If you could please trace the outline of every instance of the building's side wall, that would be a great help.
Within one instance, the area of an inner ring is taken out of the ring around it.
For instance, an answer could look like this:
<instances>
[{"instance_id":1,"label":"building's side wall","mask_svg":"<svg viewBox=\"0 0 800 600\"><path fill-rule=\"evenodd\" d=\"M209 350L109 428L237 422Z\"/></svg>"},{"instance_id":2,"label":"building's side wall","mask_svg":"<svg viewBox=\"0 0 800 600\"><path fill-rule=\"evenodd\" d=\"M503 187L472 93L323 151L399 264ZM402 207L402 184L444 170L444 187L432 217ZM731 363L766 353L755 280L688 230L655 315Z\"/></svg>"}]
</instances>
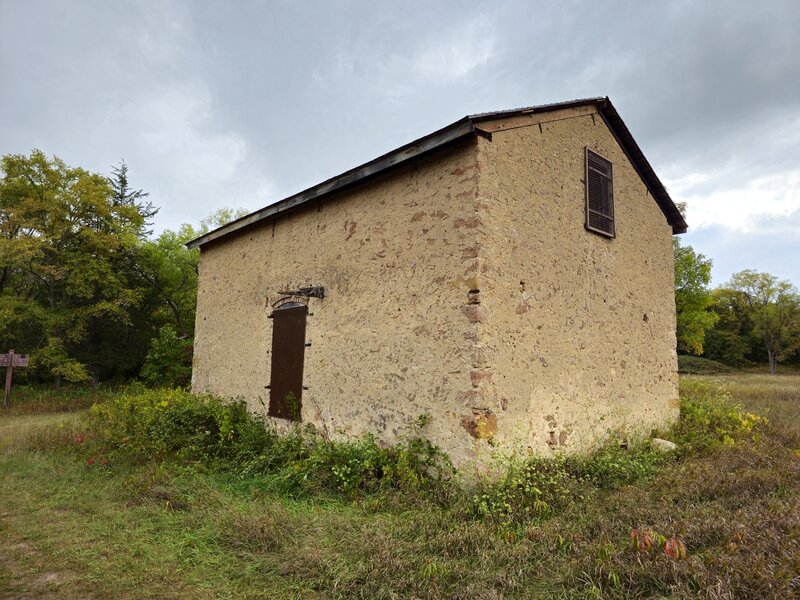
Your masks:
<instances>
[{"instance_id":1,"label":"building's side wall","mask_svg":"<svg viewBox=\"0 0 800 600\"><path fill-rule=\"evenodd\" d=\"M237 236L204 247L201 254L193 390L246 399L252 409L264 412L269 396L272 320L267 317L284 290L313 285L325 286L325 299L310 299L307 332L302 418L331 434L358 435L372 431L385 441L394 441L412 419L427 412L434 419L424 432L456 458L466 456L474 440L459 426L471 385L470 373L476 325L467 303L469 290L476 287L477 259L475 201L477 190L476 145L473 139L368 182L325 202L250 229Z\"/></svg>"},{"instance_id":2,"label":"building's side wall","mask_svg":"<svg viewBox=\"0 0 800 600\"><path fill-rule=\"evenodd\" d=\"M481 392L485 407L497 413L497 439L501 446L547 454L552 448L585 449L610 438L643 435L677 418L677 391L672 236L668 222L595 108L589 107L483 123L494 139L479 141L479 209L487 230L481 253L481 301L488 319L479 329L478 343L488 361ZM617 235L611 240L585 230L584 150L586 146L612 161Z\"/></svg>"}]
</instances>

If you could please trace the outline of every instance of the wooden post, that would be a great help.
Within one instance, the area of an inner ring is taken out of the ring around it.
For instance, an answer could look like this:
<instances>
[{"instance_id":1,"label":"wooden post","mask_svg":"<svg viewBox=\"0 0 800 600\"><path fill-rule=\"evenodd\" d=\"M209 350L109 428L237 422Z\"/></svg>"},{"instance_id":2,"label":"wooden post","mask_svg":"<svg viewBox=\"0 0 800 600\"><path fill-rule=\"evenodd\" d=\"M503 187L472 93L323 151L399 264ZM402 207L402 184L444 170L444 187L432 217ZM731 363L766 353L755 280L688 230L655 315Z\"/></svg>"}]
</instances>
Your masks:
<instances>
[{"instance_id":1,"label":"wooden post","mask_svg":"<svg viewBox=\"0 0 800 600\"><path fill-rule=\"evenodd\" d=\"M26 367L29 363L29 357L25 354L16 354L13 348L6 354L0 354L0 367L6 366L5 391L3 404L3 408L7 407L11 393L13 370L14 367Z\"/></svg>"},{"instance_id":2,"label":"wooden post","mask_svg":"<svg viewBox=\"0 0 800 600\"><path fill-rule=\"evenodd\" d=\"M8 365L6 369L5 387L5 391L3 407L6 408L11 394L11 389L13 369L14 357L14 349L10 349L8 353L9 356Z\"/></svg>"}]
</instances>

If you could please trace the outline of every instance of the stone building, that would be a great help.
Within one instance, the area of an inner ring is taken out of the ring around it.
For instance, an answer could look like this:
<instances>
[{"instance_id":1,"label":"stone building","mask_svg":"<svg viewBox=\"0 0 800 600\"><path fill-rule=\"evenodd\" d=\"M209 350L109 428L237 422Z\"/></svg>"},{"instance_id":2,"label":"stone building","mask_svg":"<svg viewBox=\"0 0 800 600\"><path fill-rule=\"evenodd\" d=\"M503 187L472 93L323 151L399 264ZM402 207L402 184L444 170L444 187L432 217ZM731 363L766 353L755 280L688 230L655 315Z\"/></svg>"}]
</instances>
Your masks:
<instances>
[{"instance_id":1,"label":"stone building","mask_svg":"<svg viewBox=\"0 0 800 600\"><path fill-rule=\"evenodd\" d=\"M491 437L494 448L546 454L555 449L587 449L610 438L643 435L674 420L678 415L672 235L686 231L686 223L608 98L595 98L467 117L367 163L206 234L188 244L201 249L193 380L193 391L245 398L253 410L266 411L278 421L296 420L317 425L333 435L356 436L369 432L390 443L421 413L432 417L424 433L460 464L475 456Z\"/></svg>"}]
</instances>

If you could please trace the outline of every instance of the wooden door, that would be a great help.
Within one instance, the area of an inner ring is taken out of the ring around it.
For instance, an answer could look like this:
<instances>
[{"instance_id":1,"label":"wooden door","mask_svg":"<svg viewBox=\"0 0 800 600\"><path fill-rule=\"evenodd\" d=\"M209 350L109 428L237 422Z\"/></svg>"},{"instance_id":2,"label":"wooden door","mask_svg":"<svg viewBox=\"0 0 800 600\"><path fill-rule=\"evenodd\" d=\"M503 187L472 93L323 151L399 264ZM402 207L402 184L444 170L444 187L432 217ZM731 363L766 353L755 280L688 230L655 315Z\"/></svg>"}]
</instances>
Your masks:
<instances>
[{"instance_id":1,"label":"wooden door","mask_svg":"<svg viewBox=\"0 0 800 600\"><path fill-rule=\"evenodd\" d=\"M301 414L307 306L292 303L278 308L272 313L273 325L269 414L271 416L300 421Z\"/></svg>"}]
</instances>

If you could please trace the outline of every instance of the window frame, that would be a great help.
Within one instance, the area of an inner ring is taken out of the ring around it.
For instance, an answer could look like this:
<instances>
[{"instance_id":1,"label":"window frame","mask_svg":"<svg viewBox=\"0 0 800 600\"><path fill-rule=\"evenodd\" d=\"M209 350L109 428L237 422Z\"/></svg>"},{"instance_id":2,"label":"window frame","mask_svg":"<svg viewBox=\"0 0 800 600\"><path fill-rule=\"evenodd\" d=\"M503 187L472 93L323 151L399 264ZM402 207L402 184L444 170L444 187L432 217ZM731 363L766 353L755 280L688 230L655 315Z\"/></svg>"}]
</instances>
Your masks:
<instances>
[{"instance_id":1,"label":"window frame","mask_svg":"<svg viewBox=\"0 0 800 600\"><path fill-rule=\"evenodd\" d=\"M585 198L585 230L610 239L616 238L616 214L614 198L613 164L609 159L586 146L584 154L584 176ZM607 175L595 169L593 171L608 181L610 206L610 215L601 212L590 208L589 164L590 160L590 154L600 162L605 162L609 170ZM611 232L594 227L590 224L590 212L611 220Z\"/></svg>"}]
</instances>

